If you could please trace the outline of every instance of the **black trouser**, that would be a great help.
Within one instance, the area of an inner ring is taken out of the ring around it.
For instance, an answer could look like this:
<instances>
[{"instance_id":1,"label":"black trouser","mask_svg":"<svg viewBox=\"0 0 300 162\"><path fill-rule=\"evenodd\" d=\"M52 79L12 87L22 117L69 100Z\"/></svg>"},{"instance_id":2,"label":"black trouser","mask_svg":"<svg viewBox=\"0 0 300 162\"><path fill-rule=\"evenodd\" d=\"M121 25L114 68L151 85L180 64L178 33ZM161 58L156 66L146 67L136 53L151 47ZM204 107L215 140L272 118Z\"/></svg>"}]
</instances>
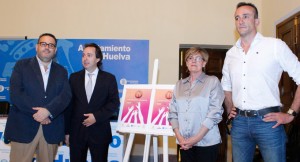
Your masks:
<instances>
[{"instance_id":1,"label":"black trouser","mask_svg":"<svg viewBox=\"0 0 300 162\"><path fill-rule=\"evenodd\" d=\"M109 144L108 142L104 142L101 144L94 144L88 141L84 144L81 142L76 142L70 143L70 161L73 162L86 162L87 160L87 154L89 148L91 155L91 161L94 162L107 162L107 160Z\"/></svg>"},{"instance_id":2,"label":"black trouser","mask_svg":"<svg viewBox=\"0 0 300 162\"><path fill-rule=\"evenodd\" d=\"M202 147L198 146L194 146L191 148L187 150L182 150L181 148L180 152L181 158L181 162L216 162L218 154L218 149L220 144L216 144L216 145Z\"/></svg>"}]
</instances>

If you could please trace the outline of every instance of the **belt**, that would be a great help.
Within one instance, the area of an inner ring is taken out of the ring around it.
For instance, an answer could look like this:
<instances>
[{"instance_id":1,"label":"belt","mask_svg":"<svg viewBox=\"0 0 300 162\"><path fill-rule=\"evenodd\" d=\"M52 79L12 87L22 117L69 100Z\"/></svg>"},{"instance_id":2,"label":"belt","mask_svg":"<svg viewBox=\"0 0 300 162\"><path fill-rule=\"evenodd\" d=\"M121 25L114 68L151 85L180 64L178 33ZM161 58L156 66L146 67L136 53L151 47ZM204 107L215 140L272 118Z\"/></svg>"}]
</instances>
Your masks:
<instances>
[{"instance_id":1,"label":"belt","mask_svg":"<svg viewBox=\"0 0 300 162\"><path fill-rule=\"evenodd\" d=\"M274 112L280 112L281 110L280 111L281 107L280 106L276 106L274 107L270 107L258 110L242 110L238 108L236 108L237 115L238 114L242 116L249 117L263 116L269 113Z\"/></svg>"}]
</instances>

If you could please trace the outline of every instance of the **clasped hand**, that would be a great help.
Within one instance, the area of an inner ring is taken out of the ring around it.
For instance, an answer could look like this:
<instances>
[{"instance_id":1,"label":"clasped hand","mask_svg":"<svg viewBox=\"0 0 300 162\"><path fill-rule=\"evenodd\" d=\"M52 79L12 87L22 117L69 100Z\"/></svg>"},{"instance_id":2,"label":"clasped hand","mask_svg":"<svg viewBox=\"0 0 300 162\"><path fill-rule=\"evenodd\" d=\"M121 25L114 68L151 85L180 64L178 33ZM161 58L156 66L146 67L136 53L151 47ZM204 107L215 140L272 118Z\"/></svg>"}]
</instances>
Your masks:
<instances>
[{"instance_id":1,"label":"clasped hand","mask_svg":"<svg viewBox=\"0 0 300 162\"><path fill-rule=\"evenodd\" d=\"M91 126L92 125L96 122L96 120L93 114L91 113L87 114L84 114L85 117L87 117L83 122L82 124L87 127Z\"/></svg>"},{"instance_id":2,"label":"clasped hand","mask_svg":"<svg viewBox=\"0 0 300 162\"><path fill-rule=\"evenodd\" d=\"M177 137L180 147L180 149L187 150L193 147L193 145L195 145L199 140L195 138L197 137L191 137L186 139L182 136L180 134L180 137Z\"/></svg>"},{"instance_id":3,"label":"clasped hand","mask_svg":"<svg viewBox=\"0 0 300 162\"><path fill-rule=\"evenodd\" d=\"M34 114L33 115L34 121L35 119L38 123L39 122L44 125L52 123L51 122L51 120L49 118L50 113L46 108L40 107L33 107L33 111L34 110L38 111Z\"/></svg>"}]
</instances>

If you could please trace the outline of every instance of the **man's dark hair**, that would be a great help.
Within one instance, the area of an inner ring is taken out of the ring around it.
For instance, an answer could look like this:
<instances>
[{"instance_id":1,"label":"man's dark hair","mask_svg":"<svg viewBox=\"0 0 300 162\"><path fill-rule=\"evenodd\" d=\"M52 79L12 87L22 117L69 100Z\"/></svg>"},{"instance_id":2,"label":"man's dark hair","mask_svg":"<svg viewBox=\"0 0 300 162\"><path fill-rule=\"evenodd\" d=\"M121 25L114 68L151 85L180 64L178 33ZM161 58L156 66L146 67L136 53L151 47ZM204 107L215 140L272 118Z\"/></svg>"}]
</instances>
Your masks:
<instances>
[{"instance_id":1,"label":"man's dark hair","mask_svg":"<svg viewBox=\"0 0 300 162\"><path fill-rule=\"evenodd\" d=\"M93 43L87 43L89 44L85 44L84 47L85 48L90 47L94 47L95 49L96 58L100 58L100 60L97 64L98 68L101 68L102 64L103 56L102 52L100 48L97 44Z\"/></svg>"},{"instance_id":2,"label":"man's dark hair","mask_svg":"<svg viewBox=\"0 0 300 162\"><path fill-rule=\"evenodd\" d=\"M55 41L55 45L57 45L57 40L55 36L53 34L49 33L44 33L40 35L38 39L38 44L40 41L41 37L45 36L49 36L53 38Z\"/></svg>"},{"instance_id":3,"label":"man's dark hair","mask_svg":"<svg viewBox=\"0 0 300 162\"><path fill-rule=\"evenodd\" d=\"M240 7L244 6L248 6L252 7L255 11L254 18L257 19L258 19L258 12L257 7L253 4L251 3L241 2L237 4L236 9L238 9Z\"/></svg>"}]
</instances>

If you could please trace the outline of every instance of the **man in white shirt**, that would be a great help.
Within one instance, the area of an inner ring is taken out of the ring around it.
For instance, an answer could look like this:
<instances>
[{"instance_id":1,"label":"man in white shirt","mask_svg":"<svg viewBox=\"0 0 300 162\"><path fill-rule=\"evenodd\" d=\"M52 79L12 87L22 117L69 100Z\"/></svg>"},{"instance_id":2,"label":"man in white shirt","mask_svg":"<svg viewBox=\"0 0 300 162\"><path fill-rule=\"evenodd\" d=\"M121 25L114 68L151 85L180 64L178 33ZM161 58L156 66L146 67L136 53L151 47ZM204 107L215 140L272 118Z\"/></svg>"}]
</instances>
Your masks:
<instances>
[{"instance_id":1,"label":"man in white shirt","mask_svg":"<svg viewBox=\"0 0 300 162\"><path fill-rule=\"evenodd\" d=\"M261 153L265 162L286 162L285 151L285 147L286 137L283 125L292 121L299 111L300 99L300 64L297 58L291 51L285 43L279 39L263 37L257 30L259 23L257 8L251 3L242 2L237 5L235 13L235 22L236 28L240 36L240 38L232 48L227 52L223 68L222 86L225 93L225 103L228 114L228 118L232 120L234 118L231 132L232 138L233 158L234 162L249 162L253 161L253 157L256 145L260 148ZM287 113L280 112L281 106L278 84L280 80L283 71L287 71L290 77L292 77L298 86L293 103Z\"/></svg>"}]
</instances>

